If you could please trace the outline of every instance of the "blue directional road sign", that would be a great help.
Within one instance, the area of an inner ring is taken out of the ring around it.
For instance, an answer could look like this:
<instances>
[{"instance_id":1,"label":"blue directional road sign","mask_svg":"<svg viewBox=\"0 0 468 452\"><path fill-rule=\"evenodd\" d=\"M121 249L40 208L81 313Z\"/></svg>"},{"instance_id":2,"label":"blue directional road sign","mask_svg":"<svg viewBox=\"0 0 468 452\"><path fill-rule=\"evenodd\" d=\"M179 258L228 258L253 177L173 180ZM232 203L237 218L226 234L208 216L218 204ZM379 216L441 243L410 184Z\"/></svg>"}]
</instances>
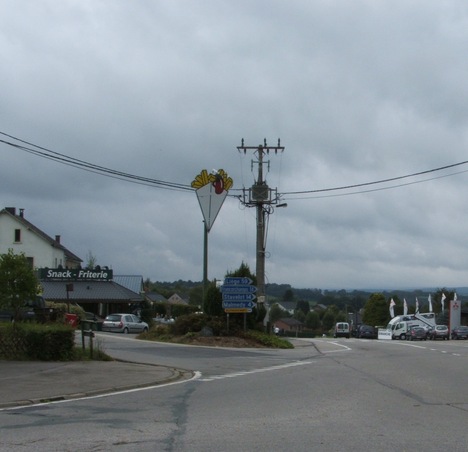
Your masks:
<instances>
[{"instance_id":1,"label":"blue directional road sign","mask_svg":"<svg viewBox=\"0 0 468 452\"><path fill-rule=\"evenodd\" d=\"M254 308L256 304L254 302L250 301L229 301L223 300L223 309L250 309Z\"/></svg>"},{"instance_id":2,"label":"blue directional road sign","mask_svg":"<svg viewBox=\"0 0 468 452\"><path fill-rule=\"evenodd\" d=\"M250 278L246 277L226 277L224 280L224 284L227 285L233 285L237 284L242 285L248 285L252 283L253 282Z\"/></svg>"},{"instance_id":3,"label":"blue directional road sign","mask_svg":"<svg viewBox=\"0 0 468 452\"><path fill-rule=\"evenodd\" d=\"M229 293L227 294L223 294L222 299L224 301L251 301L255 299L256 298L255 294L249 293Z\"/></svg>"},{"instance_id":4,"label":"blue directional road sign","mask_svg":"<svg viewBox=\"0 0 468 452\"><path fill-rule=\"evenodd\" d=\"M220 289L223 294L240 293L254 293L257 291L257 287L250 285L243 285L239 284L227 285L226 284L220 287L222 288Z\"/></svg>"}]
</instances>

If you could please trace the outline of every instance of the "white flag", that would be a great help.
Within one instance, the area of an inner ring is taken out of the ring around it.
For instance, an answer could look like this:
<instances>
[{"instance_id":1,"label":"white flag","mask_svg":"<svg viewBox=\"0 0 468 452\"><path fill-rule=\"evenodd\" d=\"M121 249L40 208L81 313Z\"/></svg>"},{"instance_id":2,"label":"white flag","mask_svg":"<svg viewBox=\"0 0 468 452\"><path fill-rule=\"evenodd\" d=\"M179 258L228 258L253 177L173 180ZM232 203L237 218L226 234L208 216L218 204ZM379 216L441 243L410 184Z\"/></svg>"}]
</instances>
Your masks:
<instances>
[{"instance_id":1,"label":"white flag","mask_svg":"<svg viewBox=\"0 0 468 452\"><path fill-rule=\"evenodd\" d=\"M406 299L404 299L404 310L403 314L406 315L408 314L408 308Z\"/></svg>"},{"instance_id":2,"label":"white flag","mask_svg":"<svg viewBox=\"0 0 468 452\"><path fill-rule=\"evenodd\" d=\"M454 295L453 301L457 301L457 295L455 292Z\"/></svg>"},{"instance_id":3,"label":"white flag","mask_svg":"<svg viewBox=\"0 0 468 452\"><path fill-rule=\"evenodd\" d=\"M417 315L419 312L419 303L417 297L416 297L415 312Z\"/></svg>"},{"instance_id":4,"label":"white flag","mask_svg":"<svg viewBox=\"0 0 468 452\"><path fill-rule=\"evenodd\" d=\"M390 315L393 319L395 317L394 312L394 307L396 304L393 299L392 297L390 304Z\"/></svg>"},{"instance_id":5,"label":"white flag","mask_svg":"<svg viewBox=\"0 0 468 452\"><path fill-rule=\"evenodd\" d=\"M429 308L429 312L433 313L432 312L432 306L431 295L429 294L428 298Z\"/></svg>"},{"instance_id":6,"label":"white flag","mask_svg":"<svg viewBox=\"0 0 468 452\"><path fill-rule=\"evenodd\" d=\"M444 302L446 298L445 294L443 292L442 294L441 301L442 313L444 310Z\"/></svg>"}]
</instances>

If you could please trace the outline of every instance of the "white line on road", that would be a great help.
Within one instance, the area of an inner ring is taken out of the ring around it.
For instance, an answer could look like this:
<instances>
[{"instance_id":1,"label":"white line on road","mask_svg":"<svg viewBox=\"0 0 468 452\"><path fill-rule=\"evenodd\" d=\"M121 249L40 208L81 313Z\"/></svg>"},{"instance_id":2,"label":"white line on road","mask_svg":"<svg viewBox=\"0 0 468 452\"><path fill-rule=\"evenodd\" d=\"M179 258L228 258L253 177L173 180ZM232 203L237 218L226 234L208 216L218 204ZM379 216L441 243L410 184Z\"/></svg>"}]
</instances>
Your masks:
<instances>
[{"instance_id":1,"label":"white line on road","mask_svg":"<svg viewBox=\"0 0 468 452\"><path fill-rule=\"evenodd\" d=\"M166 383L149 386L142 387L131 389L112 392L90 396L79 397L40 403L21 406L14 407L0 408L0 412L4 411L8 411L31 408L34 408L42 406L73 402L103 398L117 395L126 394L148 390L162 388L166 387L186 383L198 379L201 375L200 371L195 371L193 377L189 379Z\"/></svg>"},{"instance_id":2,"label":"white line on road","mask_svg":"<svg viewBox=\"0 0 468 452\"><path fill-rule=\"evenodd\" d=\"M264 372L272 371L294 367L298 366L309 365L314 362L308 361L299 361L301 362L296 362L264 368L255 369L253 370L236 372L228 374L212 376L213 377L199 378L198 377L198 381L205 382L237 377L242 376Z\"/></svg>"}]
</instances>

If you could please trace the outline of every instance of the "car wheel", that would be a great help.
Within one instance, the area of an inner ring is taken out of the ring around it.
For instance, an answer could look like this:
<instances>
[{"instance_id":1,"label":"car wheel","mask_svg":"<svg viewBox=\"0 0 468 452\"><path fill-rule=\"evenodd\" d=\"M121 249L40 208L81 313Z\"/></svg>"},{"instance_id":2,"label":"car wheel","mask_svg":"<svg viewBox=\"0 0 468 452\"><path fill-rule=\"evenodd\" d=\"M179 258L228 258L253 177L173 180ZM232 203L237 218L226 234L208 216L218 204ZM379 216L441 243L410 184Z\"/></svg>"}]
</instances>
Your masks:
<instances>
[{"instance_id":1,"label":"car wheel","mask_svg":"<svg viewBox=\"0 0 468 452\"><path fill-rule=\"evenodd\" d=\"M148 332L148 328L146 326L143 330L143 332Z\"/></svg>"},{"instance_id":2,"label":"car wheel","mask_svg":"<svg viewBox=\"0 0 468 452\"><path fill-rule=\"evenodd\" d=\"M400 336L400 340L405 340L406 338L406 334L401 334Z\"/></svg>"},{"instance_id":3,"label":"car wheel","mask_svg":"<svg viewBox=\"0 0 468 452\"><path fill-rule=\"evenodd\" d=\"M123 331L124 334L128 334L129 332L129 330L126 326Z\"/></svg>"}]
</instances>

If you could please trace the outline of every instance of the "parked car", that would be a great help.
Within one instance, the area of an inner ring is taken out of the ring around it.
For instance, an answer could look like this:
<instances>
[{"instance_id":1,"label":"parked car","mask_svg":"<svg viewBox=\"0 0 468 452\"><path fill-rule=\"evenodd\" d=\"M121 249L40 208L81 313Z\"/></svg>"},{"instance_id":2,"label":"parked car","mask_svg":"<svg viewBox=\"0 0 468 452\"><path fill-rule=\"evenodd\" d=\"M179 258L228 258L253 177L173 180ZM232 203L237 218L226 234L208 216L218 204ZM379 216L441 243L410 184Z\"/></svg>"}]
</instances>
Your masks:
<instances>
[{"instance_id":1,"label":"parked car","mask_svg":"<svg viewBox=\"0 0 468 452\"><path fill-rule=\"evenodd\" d=\"M468 327L466 326L460 326L453 329L451 335L451 339L468 339Z\"/></svg>"},{"instance_id":2,"label":"parked car","mask_svg":"<svg viewBox=\"0 0 468 452\"><path fill-rule=\"evenodd\" d=\"M429 339L434 340L440 338L444 340L449 340L450 336L448 327L445 325L435 325L429 332Z\"/></svg>"},{"instance_id":3,"label":"parked car","mask_svg":"<svg viewBox=\"0 0 468 452\"><path fill-rule=\"evenodd\" d=\"M102 325L102 331L109 332L118 332L127 334L130 333L139 333L143 332L148 331L148 324L135 315L131 314L124 314L119 313L115 314L111 314L106 317Z\"/></svg>"},{"instance_id":4,"label":"parked car","mask_svg":"<svg viewBox=\"0 0 468 452\"><path fill-rule=\"evenodd\" d=\"M366 338L373 339L377 338L377 333L376 329L372 326L363 324L364 325L360 325L357 331L357 337L360 338Z\"/></svg>"},{"instance_id":5,"label":"parked car","mask_svg":"<svg viewBox=\"0 0 468 452\"><path fill-rule=\"evenodd\" d=\"M418 340L427 340L427 336L426 331L424 328L415 326L411 327L407 333L406 338L406 340L411 340L409 341Z\"/></svg>"}]
</instances>

